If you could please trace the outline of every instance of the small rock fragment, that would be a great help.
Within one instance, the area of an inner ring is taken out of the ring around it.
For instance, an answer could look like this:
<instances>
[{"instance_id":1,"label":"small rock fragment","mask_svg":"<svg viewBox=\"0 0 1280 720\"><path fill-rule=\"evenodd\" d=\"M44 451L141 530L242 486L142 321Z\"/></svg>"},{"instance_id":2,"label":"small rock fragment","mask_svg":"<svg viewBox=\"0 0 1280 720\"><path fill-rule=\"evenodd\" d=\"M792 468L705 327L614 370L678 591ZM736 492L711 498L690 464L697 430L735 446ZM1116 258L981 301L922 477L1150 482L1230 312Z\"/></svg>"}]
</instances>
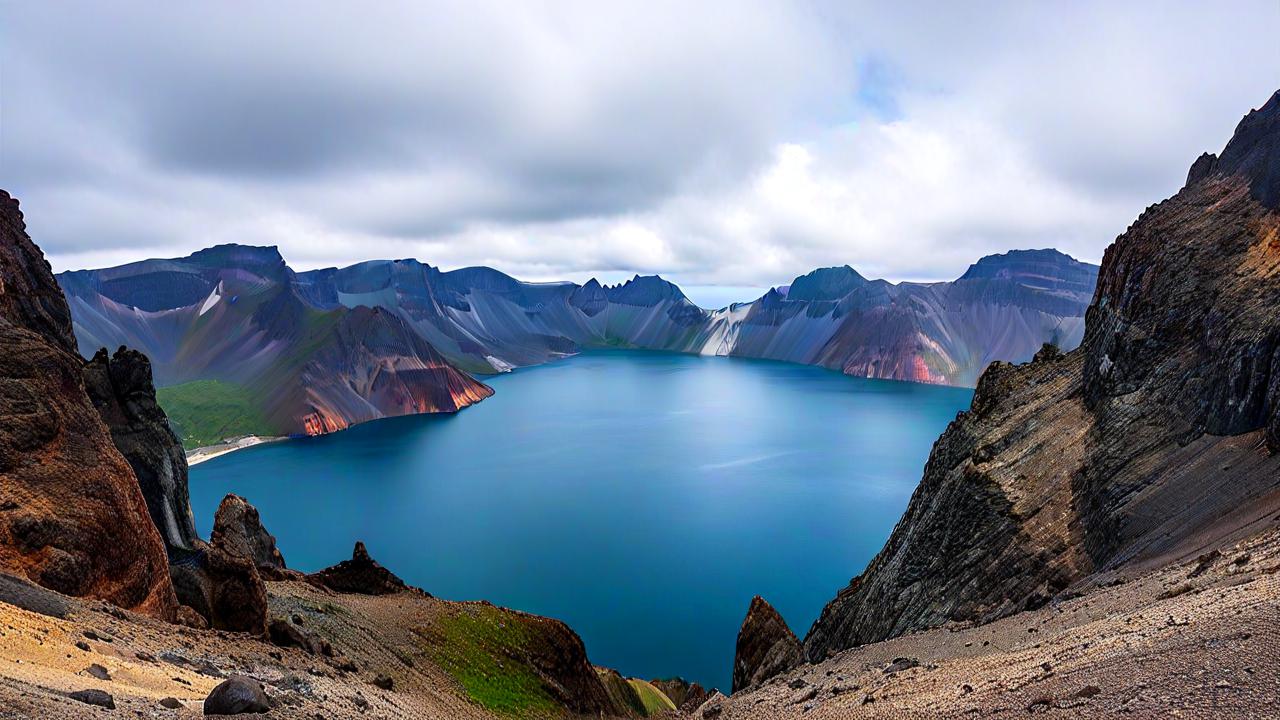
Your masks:
<instances>
[{"instance_id":1,"label":"small rock fragment","mask_svg":"<svg viewBox=\"0 0 1280 720\"><path fill-rule=\"evenodd\" d=\"M1102 692L1100 688L1094 685L1086 685L1075 693L1075 698L1089 698L1097 696Z\"/></svg>"}]
</instances>

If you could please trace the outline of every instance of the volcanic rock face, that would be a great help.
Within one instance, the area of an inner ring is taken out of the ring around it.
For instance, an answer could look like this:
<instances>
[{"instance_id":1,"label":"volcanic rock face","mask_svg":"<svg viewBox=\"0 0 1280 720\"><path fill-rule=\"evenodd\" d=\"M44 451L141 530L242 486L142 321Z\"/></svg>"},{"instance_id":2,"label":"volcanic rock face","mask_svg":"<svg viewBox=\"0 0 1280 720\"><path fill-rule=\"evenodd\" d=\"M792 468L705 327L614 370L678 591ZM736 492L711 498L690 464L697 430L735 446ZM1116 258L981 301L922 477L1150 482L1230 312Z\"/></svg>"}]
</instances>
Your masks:
<instances>
[{"instance_id":1,"label":"volcanic rock face","mask_svg":"<svg viewBox=\"0 0 1280 720\"><path fill-rule=\"evenodd\" d=\"M262 525L258 511L241 497L228 493L216 512L210 544L197 540L195 552L174 552L171 573L179 601L203 617L212 628L262 635L267 631L268 603L264 579L288 579L288 573L274 539Z\"/></svg>"},{"instance_id":2,"label":"volcanic rock face","mask_svg":"<svg viewBox=\"0 0 1280 720\"><path fill-rule=\"evenodd\" d=\"M116 447L128 462L137 477L152 520L168 547L188 550L193 549L198 539L189 502L188 469L183 449L157 402L148 359L138 351L120 347L112 358L104 348L98 351L84 369L86 391L110 432Z\"/></svg>"},{"instance_id":3,"label":"volcanic rock face","mask_svg":"<svg viewBox=\"0 0 1280 720\"><path fill-rule=\"evenodd\" d=\"M282 555L276 546L275 538L263 527L258 511L242 497L229 493L224 498L215 514L214 527L210 537L212 545L222 548L231 553L252 559L259 572L269 579L279 579L286 568Z\"/></svg>"},{"instance_id":4,"label":"volcanic rock face","mask_svg":"<svg viewBox=\"0 0 1280 720\"><path fill-rule=\"evenodd\" d=\"M1280 365L1280 215L1273 190L1280 175L1280 92L1244 119L1218 161L1198 159L1182 192L1147 210L1106 252L1082 347L1065 355L1045 351L1028 365L992 364L979 381L971 409L957 418L937 442L907 510L882 552L826 607L805 640L807 656L816 661L837 650L952 621L984 621L1043 604L1076 581L1098 570L1187 556L1274 521L1280 457L1266 452L1277 447Z\"/></svg>"},{"instance_id":5,"label":"volcanic rock face","mask_svg":"<svg viewBox=\"0 0 1280 720\"><path fill-rule=\"evenodd\" d=\"M395 593L408 589L403 581L371 558L362 542L357 541L351 559L307 576L309 582L339 592L379 595Z\"/></svg>"},{"instance_id":6,"label":"volcanic rock face","mask_svg":"<svg viewBox=\"0 0 1280 720\"><path fill-rule=\"evenodd\" d=\"M267 626L268 602L265 586L252 558L231 551L224 547L214 545L209 547L204 556L204 570L208 579L209 596L208 617L211 627L259 635L265 634Z\"/></svg>"},{"instance_id":7,"label":"volcanic rock face","mask_svg":"<svg viewBox=\"0 0 1280 720\"><path fill-rule=\"evenodd\" d=\"M731 693L736 693L758 685L769 678L798 666L803 662L802 649L799 641L778 612L760 596L754 596L737 638Z\"/></svg>"},{"instance_id":8,"label":"volcanic rock face","mask_svg":"<svg viewBox=\"0 0 1280 720\"><path fill-rule=\"evenodd\" d=\"M169 619L177 608L169 578L164 545L152 522L133 470L118 452L85 390L83 364L70 331L70 316L46 261L28 236L16 201L0 190L0 504L0 569L69 595L101 598L123 607Z\"/></svg>"}]
</instances>

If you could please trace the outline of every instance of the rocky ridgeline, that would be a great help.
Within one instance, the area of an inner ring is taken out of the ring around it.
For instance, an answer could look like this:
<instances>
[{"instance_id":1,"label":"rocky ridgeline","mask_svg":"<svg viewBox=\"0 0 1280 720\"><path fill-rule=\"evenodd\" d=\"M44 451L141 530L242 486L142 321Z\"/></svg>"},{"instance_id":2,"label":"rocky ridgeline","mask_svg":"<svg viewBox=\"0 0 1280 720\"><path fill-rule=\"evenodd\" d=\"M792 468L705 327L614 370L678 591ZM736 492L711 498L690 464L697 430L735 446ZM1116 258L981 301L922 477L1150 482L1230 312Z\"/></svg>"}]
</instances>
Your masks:
<instances>
[{"instance_id":1,"label":"rocky ridgeline","mask_svg":"<svg viewBox=\"0 0 1280 720\"><path fill-rule=\"evenodd\" d=\"M1220 157L1202 156L1190 169L1187 186L1172 198L1149 208L1106 252L1081 347L1065 354L1047 346L1024 366L994 362L980 378L970 410L960 414L936 443L910 504L882 551L823 611L804 640L806 659L817 662L835 652L951 622L981 623L1046 604L1097 572L1189 557L1276 524L1275 479L1280 473L1280 367L1280 92L1242 120ZM750 649L766 645L778 632L771 627L744 644Z\"/></svg>"}]
</instances>

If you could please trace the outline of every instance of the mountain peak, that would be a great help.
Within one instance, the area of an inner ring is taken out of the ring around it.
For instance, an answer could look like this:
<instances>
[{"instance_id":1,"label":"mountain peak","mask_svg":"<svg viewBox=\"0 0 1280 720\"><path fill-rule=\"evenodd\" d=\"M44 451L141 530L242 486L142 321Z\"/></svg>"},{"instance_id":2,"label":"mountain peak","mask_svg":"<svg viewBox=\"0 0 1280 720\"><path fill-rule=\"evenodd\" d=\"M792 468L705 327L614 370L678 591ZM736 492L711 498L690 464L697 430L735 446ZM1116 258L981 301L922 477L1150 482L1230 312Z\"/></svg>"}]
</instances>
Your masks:
<instances>
[{"instance_id":1,"label":"mountain peak","mask_svg":"<svg viewBox=\"0 0 1280 720\"><path fill-rule=\"evenodd\" d=\"M816 269L805 275L797 278L792 282L786 297L791 300L818 301L833 301L842 298L860 286L865 285L868 281L850 266L846 265Z\"/></svg>"},{"instance_id":2,"label":"mountain peak","mask_svg":"<svg viewBox=\"0 0 1280 720\"><path fill-rule=\"evenodd\" d=\"M1080 261L1051 247L1042 249L1021 249L984 256L970 266L958 280L968 280L998 278L1009 278L1050 277L1060 279L1068 279L1075 275L1086 274L1091 278L1096 277L1097 267Z\"/></svg>"},{"instance_id":3,"label":"mountain peak","mask_svg":"<svg viewBox=\"0 0 1280 720\"><path fill-rule=\"evenodd\" d=\"M683 292L675 285L657 275L642 276L638 274L618 286L605 288L610 300L624 304L642 306L651 306L666 300L687 300Z\"/></svg>"},{"instance_id":4,"label":"mountain peak","mask_svg":"<svg viewBox=\"0 0 1280 720\"><path fill-rule=\"evenodd\" d=\"M215 246L194 252L184 260L206 267L277 270L283 268L286 264L277 246L258 246L229 243Z\"/></svg>"},{"instance_id":5,"label":"mountain peak","mask_svg":"<svg viewBox=\"0 0 1280 720\"><path fill-rule=\"evenodd\" d=\"M1215 170L1217 174L1243 176L1248 180L1252 197L1269 209L1280 209L1280 90L1277 90L1262 107L1250 111L1239 123L1232 137L1217 160Z\"/></svg>"}]
</instances>

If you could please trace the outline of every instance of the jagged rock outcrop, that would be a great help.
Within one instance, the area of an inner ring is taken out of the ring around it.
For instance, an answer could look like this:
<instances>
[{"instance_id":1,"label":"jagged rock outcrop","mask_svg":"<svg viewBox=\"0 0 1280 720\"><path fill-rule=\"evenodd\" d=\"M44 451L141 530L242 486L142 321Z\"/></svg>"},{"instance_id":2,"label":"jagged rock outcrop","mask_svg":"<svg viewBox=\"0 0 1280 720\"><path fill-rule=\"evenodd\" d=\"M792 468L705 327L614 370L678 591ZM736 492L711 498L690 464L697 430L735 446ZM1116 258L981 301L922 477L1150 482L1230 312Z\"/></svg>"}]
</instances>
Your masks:
<instances>
[{"instance_id":1,"label":"jagged rock outcrop","mask_svg":"<svg viewBox=\"0 0 1280 720\"><path fill-rule=\"evenodd\" d=\"M356 541L352 558L307 576L306 579L313 584L339 592L373 595L390 594L408 589L402 580L371 558L363 542Z\"/></svg>"},{"instance_id":2,"label":"jagged rock outcrop","mask_svg":"<svg viewBox=\"0 0 1280 720\"><path fill-rule=\"evenodd\" d=\"M111 434L114 444L129 464L137 478L151 518L169 549L192 550L198 540L189 501L188 470L185 453L157 401L149 360L141 352L121 347L111 357L103 347L84 367L85 389Z\"/></svg>"},{"instance_id":3,"label":"jagged rock outcrop","mask_svg":"<svg viewBox=\"0 0 1280 720\"><path fill-rule=\"evenodd\" d=\"M252 559L259 572L267 579L282 579L285 575L286 565L275 539L263 526L257 509L239 495L227 494L215 514L214 525L210 540L212 545L221 547L231 553Z\"/></svg>"},{"instance_id":4,"label":"jagged rock outcrop","mask_svg":"<svg viewBox=\"0 0 1280 720\"><path fill-rule=\"evenodd\" d=\"M171 619L177 606L167 567L164 545L152 522L135 474L118 450L85 390L84 361L77 353L67 306L43 256L28 236L18 202L0 190L0 498L0 569L68 595L101 598L122 607Z\"/></svg>"},{"instance_id":5,"label":"jagged rock outcrop","mask_svg":"<svg viewBox=\"0 0 1280 720\"><path fill-rule=\"evenodd\" d=\"M715 690L709 692L699 684L677 677L666 679L652 680L651 683L665 694L677 707L680 711L687 714L691 713L705 702Z\"/></svg>"},{"instance_id":6,"label":"jagged rock outcrop","mask_svg":"<svg viewBox=\"0 0 1280 720\"><path fill-rule=\"evenodd\" d=\"M952 621L985 621L1040 605L1093 572L1157 560L1184 557L1275 521L1280 457L1275 455L1280 397L1280 196L1280 92L1242 121L1218 161L1198 159L1180 193L1148 209L1106 252L1081 347L1065 355L1045 350L1029 365L992 364L979 381L970 411L960 414L934 446L921 482L887 544L865 570L825 608L805 639L806 655L814 662L837 650Z\"/></svg>"},{"instance_id":7,"label":"jagged rock outcrop","mask_svg":"<svg viewBox=\"0 0 1280 720\"><path fill-rule=\"evenodd\" d=\"M242 497L228 493L217 510L209 544L198 540L194 552L174 552L171 573L179 601L204 617L212 628L262 635L267 631L269 610L264 579L284 579L290 577L274 539L262 525L258 511Z\"/></svg>"},{"instance_id":8,"label":"jagged rock outcrop","mask_svg":"<svg viewBox=\"0 0 1280 720\"><path fill-rule=\"evenodd\" d=\"M782 617L769 603L759 596L754 596L737 637L731 692L735 693L755 687L772 677L799 666L803 661L801 644Z\"/></svg>"}]
</instances>

